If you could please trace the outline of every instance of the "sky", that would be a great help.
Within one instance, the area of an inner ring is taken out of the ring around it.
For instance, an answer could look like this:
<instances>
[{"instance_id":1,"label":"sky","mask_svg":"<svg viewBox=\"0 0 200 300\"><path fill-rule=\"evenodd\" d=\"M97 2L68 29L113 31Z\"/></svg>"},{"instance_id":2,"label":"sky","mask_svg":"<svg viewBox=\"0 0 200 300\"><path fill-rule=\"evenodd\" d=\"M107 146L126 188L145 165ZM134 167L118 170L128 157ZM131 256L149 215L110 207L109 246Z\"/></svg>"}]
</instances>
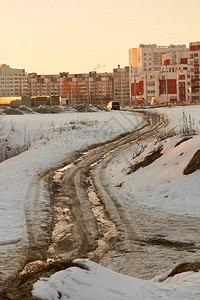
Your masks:
<instances>
[{"instance_id":1,"label":"sky","mask_svg":"<svg viewBox=\"0 0 200 300\"><path fill-rule=\"evenodd\" d=\"M157 45L184 44L200 40L200 0L145 0L141 1L131 0L35 0L0 0L0 34L1 40L0 45L0 64L7 64L14 68L23 68L28 72L36 72L40 74L55 74L60 72L81 73L92 71L97 67L97 72L110 72L119 65L124 66L128 65L128 49L136 47L141 43L148 44L156 43Z\"/></svg>"}]
</instances>

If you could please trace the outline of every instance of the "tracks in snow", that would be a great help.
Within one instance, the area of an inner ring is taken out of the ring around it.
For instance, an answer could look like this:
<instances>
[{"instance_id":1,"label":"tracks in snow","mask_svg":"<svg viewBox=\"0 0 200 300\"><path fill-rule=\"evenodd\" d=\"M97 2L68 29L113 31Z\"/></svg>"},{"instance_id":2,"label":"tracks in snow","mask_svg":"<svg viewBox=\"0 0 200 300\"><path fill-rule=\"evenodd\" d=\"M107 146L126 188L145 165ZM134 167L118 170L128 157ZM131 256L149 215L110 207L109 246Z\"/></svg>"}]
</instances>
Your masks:
<instances>
[{"instance_id":1,"label":"tracks in snow","mask_svg":"<svg viewBox=\"0 0 200 300\"><path fill-rule=\"evenodd\" d=\"M49 170L40 176L36 182L27 193L27 198L34 195L34 207L30 208L30 202L25 203L25 217L27 228L28 246L24 255L28 255L28 261L32 260L52 258L58 261L62 259L71 260L78 257L92 259L116 271L142 278L152 278L156 271L165 267L172 262L172 252L175 257L174 261L180 260L182 262L189 252L196 255L196 240L198 240L198 229L190 241L191 232L200 225L200 221L193 226L197 219L184 216L175 217L174 215L164 214L133 203L132 207L123 204L120 200L120 195L110 186L106 171L109 164L115 157L135 143L156 139L168 123L164 115L148 112L143 112L144 120L141 126L133 132L125 134L110 141L93 145L82 151L77 151L71 159L61 164L59 168ZM40 209L39 203L49 197L51 198L46 207L46 213ZM176 241L177 236L172 234L180 227L179 233L180 237L186 238L186 242ZM45 195L40 194L47 183L49 194ZM32 208L33 214L29 214Z\"/></svg>"},{"instance_id":2,"label":"tracks in snow","mask_svg":"<svg viewBox=\"0 0 200 300\"><path fill-rule=\"evenodd\" d=\"M143 126L131 133L129 133L122 137L98 145L91 149L80 154L75 161L56 171L51 174L50 179L51 192L54 204L54 228L52 236L52 244L49 248L48 254L52 259L65 258L86 257L98 261L110 250L119 248L119 252L130 251L132 239L137 244L138 237L134 228L134 223L130 221L125 210L118 200L116 196L109 191L109 186L104 181L104 170L109 160L134 143L146 139L151 136L157 136L160 129L168 124L164 116L153 113L144 113L144 121ZM101 165L101 171L95 172L99 165Z\"/></svg>"}]
</instances>

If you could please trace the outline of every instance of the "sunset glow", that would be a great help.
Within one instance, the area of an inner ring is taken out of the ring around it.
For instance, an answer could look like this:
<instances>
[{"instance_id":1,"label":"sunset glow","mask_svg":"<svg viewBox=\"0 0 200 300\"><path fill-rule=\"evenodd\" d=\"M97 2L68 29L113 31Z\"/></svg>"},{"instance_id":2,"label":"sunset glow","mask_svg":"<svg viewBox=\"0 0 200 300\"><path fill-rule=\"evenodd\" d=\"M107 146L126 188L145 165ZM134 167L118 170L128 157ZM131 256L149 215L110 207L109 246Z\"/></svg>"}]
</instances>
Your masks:
<instances>
[{"instance_id":1,"label":"sunset glow","mask_svg":"<svg viewBox=\"0 0 200 300\"><path fill-rule=\"evenodd\" d=\"M196 0L187 1L183 0L170 1L145 0L141 2L129 0L100 0L81 0L70 1L68 0L46 1L33 0L29 1L22 0L1 1L0 6L1 16L0 20L1 46L1 54L0 63L5 63L20 68L25 68L27 72L36 72L42 74L49 74L62 72L79 73L93 71L97 65L103 66L98 72L112 71L119 64L123 66L128 65L128 48L137 47L141 43L155 43L159 45L184 44L188 46L189 42L199 40L200 25L199 21L200 1Z\"/></svg>"}]
</instances>

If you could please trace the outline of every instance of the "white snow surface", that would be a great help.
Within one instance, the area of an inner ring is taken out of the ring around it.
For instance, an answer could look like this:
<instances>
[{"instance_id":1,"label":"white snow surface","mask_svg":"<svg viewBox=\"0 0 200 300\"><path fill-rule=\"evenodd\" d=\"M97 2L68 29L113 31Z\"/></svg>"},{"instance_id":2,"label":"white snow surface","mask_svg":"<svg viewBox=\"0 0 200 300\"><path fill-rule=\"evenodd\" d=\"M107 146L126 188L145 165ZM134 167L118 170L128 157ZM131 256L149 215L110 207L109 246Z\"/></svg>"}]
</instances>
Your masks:
<instances>
[{"instance_id":1,"label":"white snow surface","mask_svg":"<svg viewBox=\"0 0 200 300\"><path fill-rule=\"evenodd\" d=\"M141 203L149 207L172 213L192 215L200 215L200 169L189 175L183 175L184 170L187 166L194 155L200 148L200 135L195 135L190 139L181 143L176 146L177 143L183 141L185 137L179 135L156 143L150 143L140 155L133 159L131 156L134 152L130 152L120 158L113 161L111 166L107 169L109 179L110 177L114 188L122 183L121 187L117 188L122 196L121 199L126 199L130 205L134 202ZM162 147L161 154L163 155L146 167L141 167L136 171L129 174L130 170L130 164L134 167L137 163L142 162L144 158L160 147Z\"/></svg>"},{"instance_id":2,"label":"white snow surface","mask_svg":"<svg viewBox=\"0 0 200 300\"><path fill-rule=\"evenodd\" d=\"M28 238L26 224L27 214L32 216L34 207L33 200L34 196L31 191L37 176L40 172L45 170L67 158L75 151L94 143L105 141L124 132L132 130L139 125L142 118L129 112L120 112L111 111L105 112L77 113L77 112L53 114L6 115L1 118L0 123L1 142L6 142L9 151L13 151L17 154L19 149L24 146L28 147L28 150L16 156L6 160L0 163L0 251L1 257L5 257L16 247L19 242L26 243ZM40 198L41 209L46 200L41 193ZM7 149L1 149L2 153ZM4 267L0 265L0 271Z\"/></svg>"},{"instance_id":3,"label":"white snow surface","mask_svg":"<svg viewBox=\"0 0 200 300\"><path fill-rule=\"evenodd\" d=\"M93 143L106 140L127 130L131 130L142 121L137 115L135 119L131 113L117 112L97 112L95 113L66 113L55 115L40 115L4 116L0 123L7 126L0 126L2 135L11 147L22 146L28 142L29 149L17 156L4 161L0 165L0 245L1 255L8 248L15 248L15 244L22 240L26 241L27 237L24 209L31 211L32 199L29 191L38 173L63 160L76 150ZM113 272L87 260L78 260L74 262L84 264L88 270L75 267L55 273L51 278L43 278L34 285L33 295L40 299L123 299L135 299L139 300L160 299L200 299L200 278L199 273L189 272L177 275L163 283L159 283L137 279ZM113 162L108 171L113 174L112 181L114 186L123 180L122 193L126 199L134 199L146 205L168 211L172 210L182 214L199 214L200 208L197 200L199 196L199 171L184 177L181 172L200 146L199 134L176 147L173 146L182 138L178 137L169 139L163 145L163 156L144 169L140 169L133 174L127 175L121 171L127 166L127 157L118 158L117 163ZM171 121L169 128L175 128L179 132L180 123L183 113L191 114L195 121L195 130L199 127L200 106L188 107L159 108L157 110L168 115ZM147 154L155 146L151 144L145 150Z\"/></svg>"},{"instance_id":4,"label":"white snow surface","mask_svg":"<svg viewBox=\"0 0 200 300\"><path fill-rule=\"evenodd\" d=\"M56 273L49 278L41 278L38 282L34 284L33 296L43 300L73 299L74 300L95 300L93 299L104 300L106 299L113 300L164 300L168 299L173 300L177 300L200 299L200 273L188 272L176 275L173 277L168 279L163 283L158 283L126 276L107 269L93 262L86 260L75 260L76 263L80 263L88 269L86 270L77 267L73 267Z\"/></svg>"}]
</instances>

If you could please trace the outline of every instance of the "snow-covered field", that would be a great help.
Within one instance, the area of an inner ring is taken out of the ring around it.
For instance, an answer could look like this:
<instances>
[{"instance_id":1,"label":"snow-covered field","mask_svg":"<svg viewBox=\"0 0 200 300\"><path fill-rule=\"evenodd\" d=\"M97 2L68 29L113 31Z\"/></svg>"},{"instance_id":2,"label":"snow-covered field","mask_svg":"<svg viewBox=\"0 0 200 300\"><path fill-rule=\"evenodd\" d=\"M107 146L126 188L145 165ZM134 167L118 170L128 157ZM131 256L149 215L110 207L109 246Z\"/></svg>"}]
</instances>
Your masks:
<instances>
[{"instance_id":1,"label":"snow-covered field","mask_svg":"<svg viewBox=\"0 0 200 300\"><path fill-rule=\"evenodd\" d=\"M15 243L27 238L24 214L24 206L30 186L39 172L63 160L74 151L90 144L108 139L125 131L131 130L142 121L138 116L134 117L131 113L119 112L98 112L94 113L65 113L57 115L42 115L4 116L0 123L6 123L2 130L5 139L9 138L9 147L28 144L28 150L13 158L6 160L0 164L0 241L1 253L8 251L9 246L15 248ZM127 200L133 198L137 201L148 206L166 211L184 214L200 214L199 196L200 192L199 183L200 170L188 175L183 175L183 171L196 151L200 148L200 136L196 135L191 139L182 143L176 147L175 146L181 137L173 137L162 144L162 156L147 167L138 169L135 173L127 175L128 160L130 160L135 150L118 159L116 164L114 160L107 172L111 175L113 186L123 182L121 192ZM81 299L135 299L139 300L152 299L200 299L200 274L192 272L177 275L163 283L158 283L140 280L112 272L100 266L88 261L81 261L88 269L87 271L79 268L71 268L57 273L49 279L41 279L34 287L34 295L41 299ZM157 108L159 112L167 114L171 121L169 128L175 128L178 133L182 128L183 110L186 116L191 114L192 128L198 131L200 116L200 106L189 107ZM155 145L151 144L145 149L145 154L150 153ZM142 154L135 159L142 161ZM29 198L29 204L31 210L31 199Z\"/></svg>"},{"instance_id":2,"label":"snow-covered field","mask_svg":"<svg viewBox=\"0 0 200 300\"><path fill-rule=\"evenodd\" d=\"M196 135L192 138L185 141L183 136L178 135L159 142L147 144L145 149L139 156L137 150L127 153L113 161L108 170L108 177L111 179L113 187L120 185L119 191L120 189L121 198L129 202L129 206L134 202L141 203L149 207L172 213L191 215L200 215L200 169L189 175L184 175L183 172L196 152L200 149L200 135ZM149 156L153 152L160 149L162 156L157 159L146 167L141 167L134 172L134 166L144 161L145 157ZM132 158L137 155L138 157Z\"/></svg>"},{"instance_id":3,"label":"snow-covered field","mask_svg":"<svg viewBox=\"0 0 200 300\"><path fill-rule=\"evenodd\" d=\"M1 144L6 142L7 148L1 149L3 156L5 149L8 153L12 151L17 154L25 146L28 150L16 156L6 160L0 163L0 249L1 259L8 257L19 243L26 243L28 238L26 225L28 213L31 219L33 212L33 197L31 189L35 182L37 176L40 172L45 170L62 161L68 157L75 151L94 143L107 140L124 132L132 130L140 124L141 118L129 112L106 112L80 113L70 112L72 113L46 114L13 115L3 116L0 121L1 135ZM46 201L42 195L39 196L41 203ZM0 265L0 272L4 267Z\"/></svg>"}]
</instances>

